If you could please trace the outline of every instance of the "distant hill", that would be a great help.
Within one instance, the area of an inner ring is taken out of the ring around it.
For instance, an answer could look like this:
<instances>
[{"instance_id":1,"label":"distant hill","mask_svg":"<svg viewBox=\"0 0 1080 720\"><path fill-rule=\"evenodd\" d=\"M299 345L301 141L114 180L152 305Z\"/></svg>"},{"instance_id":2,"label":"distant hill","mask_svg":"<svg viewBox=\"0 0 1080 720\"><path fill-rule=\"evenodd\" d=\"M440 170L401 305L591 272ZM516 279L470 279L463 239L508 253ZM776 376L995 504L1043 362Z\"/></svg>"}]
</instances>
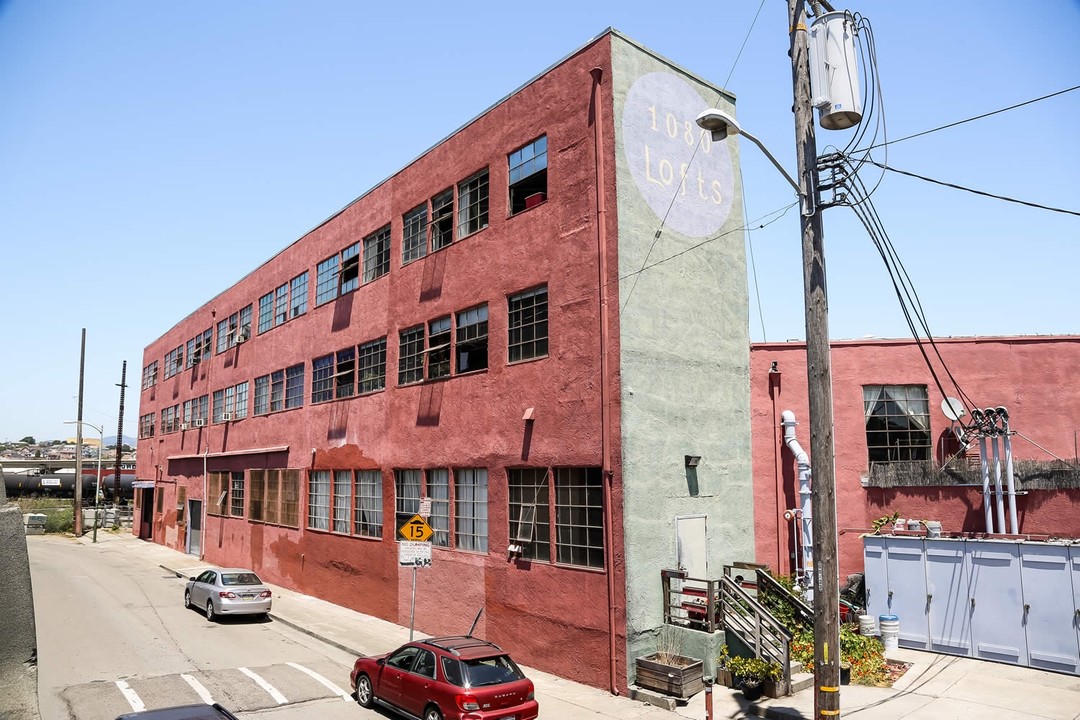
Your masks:
<instances>
[{"instance_id":1,"label":"distant hill","mask_svg":"<svg viewBox=\"0 0 1080 720\"><path fill-rule=\"evenodd\" d=\"M121 444L127 445L133 448L137 445L137 439L127 436L123 436L123 440ZM116 445L116 436L104 436L104 442L107 447Z\"/></svg>"}]
</instances>

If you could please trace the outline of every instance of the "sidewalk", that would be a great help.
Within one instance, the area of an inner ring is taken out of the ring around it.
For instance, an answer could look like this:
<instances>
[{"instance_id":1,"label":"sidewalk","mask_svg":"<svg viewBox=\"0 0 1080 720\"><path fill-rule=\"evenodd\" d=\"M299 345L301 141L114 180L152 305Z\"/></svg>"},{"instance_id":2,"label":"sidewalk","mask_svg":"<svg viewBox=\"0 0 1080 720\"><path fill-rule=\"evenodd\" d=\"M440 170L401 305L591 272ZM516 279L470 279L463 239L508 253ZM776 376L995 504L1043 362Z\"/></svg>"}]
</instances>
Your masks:
<instances>
[{"instance_id":1,"label":"sidewalk","mask_svg":"<svg viewBox=\"0 0 1080 720\"><path fill-rule=\"evenodd\" d=\"M901 648L889 657L913 664L891 689L844 685L840 692L842 716L854 716L862 720L928 720L976 718L983 720L1080 720L1080 677ZM274 595L272 618L355 655L384 653L409 640L409 629L272 584ZM673 712L567 680L527 667L526 673L534 683L543 720L657 720L706 719L704 691ZM736 720L753 716L786 720L811 720L814 716L814 691L812 687L787 697L747 703L739 692L723 687L713 688L713 720ZM96 546L88 535L78 540L85 546L128 552L186 579L211 565L196 558L125 534L99 533Z\"/></svg>"}]
</instances>

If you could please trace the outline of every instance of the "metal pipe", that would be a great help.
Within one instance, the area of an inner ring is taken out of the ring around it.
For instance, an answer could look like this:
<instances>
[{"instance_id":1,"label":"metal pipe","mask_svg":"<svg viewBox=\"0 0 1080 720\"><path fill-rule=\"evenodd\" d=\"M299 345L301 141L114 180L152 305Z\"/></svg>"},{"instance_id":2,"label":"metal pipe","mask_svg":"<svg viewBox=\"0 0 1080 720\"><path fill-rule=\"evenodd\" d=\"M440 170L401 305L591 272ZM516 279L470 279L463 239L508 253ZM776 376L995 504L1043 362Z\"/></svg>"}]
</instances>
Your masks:
<instances>
[{"instance_id":1,"label":"metal pipe","mask_svg":"<svg viewBox=\"0 0 1080 720\"><path fill-rule=\"evenodd\" d=\"M1008 413L1006 409L1002 407L997 410L1002 422L1005 463L1010 530L1011 534L1019 534L1015 497L1015 486L1009 422Z\"/></svg>"},{"instance_id":2,"label":"metal pipe","mask_svg":"<svg viewBox=\"0 0 1080 720\"><path fill-rule=\"evenodd\" d=\"M610 436L611 430L609 389L611 380L607 355L609 346L608 303L606 202L606 173L604 161L605 154L602 110L604 103L602 92L603 69L595 66L590 72L592 79L591 100L594 141L596 183L598 262L598 285L600 324L600 382L602 477L605 505L605 558L607 581L609 649L609 690L614 695L620 695L617 671L617 650L616 643L617 621L613 525L614 518L612 496L613 473L610 461Z\"/></svg>"},{"instance_id":3,"label":"metal pipe","mask_svg":"<svg viewBox=\"0 0 1080 720\"><path fill-rule=\"evenodd\" d=\"M987 454L987 437L981 433L979 437L980 453L980 461L982 481L983 503L986 531L989 534L994 534L993 510L992 510L989 479L989 468Z\"/></svg>"},{"instance_id":4,"label":"metal pipe","mask_svg":"<svg viewBox=\"0 0 1080 720\"><path fill-rule=\"evenodd\" d=\"M812 540L812 508L811 467L809 458L796 437L795 430L797 423L794 413L786 409L780 417L784 430L784 441L795 457L798 468L801 524L800 545L802 555L803 583L806 590L806 601L812 603L815 582Z\"/></svg>"},{"instance_id":5,"label":"metal pipe","mask_svg":"<svg viewBox=\"0 0 1080 720\"><path fill-rule=\"evenodd\" d=\"M993 463L995 495L995 503L996 523L1000 533L1004 534L1006 530L1004 509L1003 490L1001 478L1001 467L999 445L997 436L996 435L991 438Z\"/></svg>"}]
</instances>

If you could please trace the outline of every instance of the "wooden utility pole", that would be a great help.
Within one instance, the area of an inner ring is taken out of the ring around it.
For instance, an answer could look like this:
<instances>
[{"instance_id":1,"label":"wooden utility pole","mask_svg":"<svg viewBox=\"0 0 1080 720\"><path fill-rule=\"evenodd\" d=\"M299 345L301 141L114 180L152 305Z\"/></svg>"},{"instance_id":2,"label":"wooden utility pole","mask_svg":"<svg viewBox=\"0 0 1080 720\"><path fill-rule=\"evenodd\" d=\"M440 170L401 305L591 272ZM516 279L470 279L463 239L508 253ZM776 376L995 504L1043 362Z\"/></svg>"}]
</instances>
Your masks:
<instances>
[{"instance_id":1,"label":"wooden utility pole","mask_svg":"<svg viewBox=\"0 0 1080 720\"><path fill-rule=\"evenodd\" d=\"M76 464L75 473L73 509L73 532L76 537L80 537L83 533L82 500L82 490L83 480L82 476L83 424L83 403L86 329L82 328L81 336L77 418Z\"/></svg>"},{"instance_id":2,"label":"wooden utility pole","mask_svg":"<svg viewBox=\"0 0 1080 720\"><path fill-rule=\"evenodd\" d=\"M809 76L806 0L788 0L798 172L799 181L804 193L801 220L805 301L806 346L811 452L815 659L815 719L830 719L840 716L838 574L831 372L825 261L822 222L817 200L817 154Z\"/></svg>"},{"instance_id":3,"label":"wooden utility pole","mask_svg":"<svg viewBox=\"0 0 1080 720\"><path fill-rule=\"evenodd\" d=\"M117 385L120 387L119 416L116 443L114 474L114 505L118 505L122 497L121 470L123 438L123 425L125 406L126 372L126 359L122 366L122 374L121 383Z\"/></svg>"}]
</instances>

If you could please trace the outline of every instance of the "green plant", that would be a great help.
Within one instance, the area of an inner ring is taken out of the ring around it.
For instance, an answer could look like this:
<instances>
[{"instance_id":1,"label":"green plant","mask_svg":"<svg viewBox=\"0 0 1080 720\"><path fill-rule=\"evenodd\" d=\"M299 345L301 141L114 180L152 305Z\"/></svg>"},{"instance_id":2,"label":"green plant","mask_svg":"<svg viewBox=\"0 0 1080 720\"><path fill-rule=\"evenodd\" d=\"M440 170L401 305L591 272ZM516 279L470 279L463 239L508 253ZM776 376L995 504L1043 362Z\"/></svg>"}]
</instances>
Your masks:
<instances>
[{"instance_id":1,"label":"green plant","mask_svg":"<svg viewBox=\"0 0 1080 720\"><path fill-rule=\"evenodd\" d=\"M46 513L45 530L46 533L61 533L72 532L74 528L73 511L70 507L63 509L59 509Z\"/></svg>"},{"instance_id":2,"label":"green plant","mask_svg":"<svg viewBox=\"0 0 1080 720\"><path fill-rule=\"evenodd\" d=\"M859 634L856 626L844 624L840 628L840 662L850 664L850 681L855 684L875 686L885 686L889 682L883 646L876 638ZM790 653L792 660L800 662L808 672L814 672L815 646L814 634L811 628L796 633L790 644Z\"/></svg>"},{"instance_id":3,"label":"green plant","mask_svg":"<svg viewBox=\"0 0 1080 720\"><path fill-rule=\"evenodd\" d=\"M728 669L731 660L731 656L727 645L725 644L720 647L720 653L717 659L717 667L721 669Z\"/></svg>"},{"instance_id":4,"label":"green plant","mask_svg":"<svg viewBox=\"0 0 1080 720\"><path fill-rule=\"evenodd\" d=\"M783 678L783 670L779 663L762 658L752 657L732 656L728 661L728 668L734 677L739 678L742 684L752 684L770 680L777 681Z\"/></svg>"},{"instance_id":5,"label":"green plant","mask_svg":"<svg viewBox=\"0 0 1080 720\"><path fill-rule=\"evenodd\" d=\"M898 510L890 515L881 517L871 522L874 529L874 534L879 534L883 527L894 524L895 522L900 516Z\"/></svg>"}]
</instances>

